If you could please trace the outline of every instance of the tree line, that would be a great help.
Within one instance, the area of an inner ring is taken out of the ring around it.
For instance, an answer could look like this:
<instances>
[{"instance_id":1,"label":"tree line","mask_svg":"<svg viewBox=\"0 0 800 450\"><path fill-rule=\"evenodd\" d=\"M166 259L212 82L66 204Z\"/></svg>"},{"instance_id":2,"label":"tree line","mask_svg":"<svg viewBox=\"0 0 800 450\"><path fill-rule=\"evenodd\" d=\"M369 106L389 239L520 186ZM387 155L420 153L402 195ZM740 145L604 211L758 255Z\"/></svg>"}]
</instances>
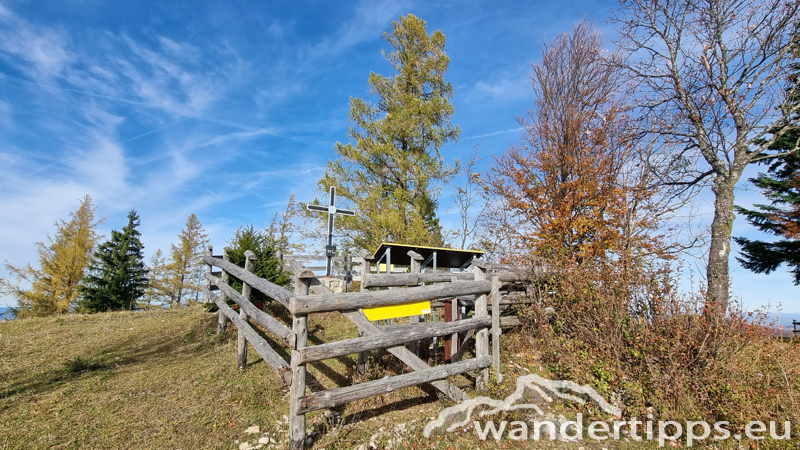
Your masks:
<instances>
[{"instance_id":1,"label":"tree line","mask_svg":"<svg viewBox=\"0 0 800 450\"><path fill-rule=\"evenodd\" d=\"M400 18L384 36L391 49L383 54L395 72L391 76L369 73L369 92L375 101L351 97L349 142L336 144L335 153L318 185L322 193L334 185L343 204L357 211L357 216L337 218L337 231L344 234L344 245L371 250L385 240L425 246L453 245L485 249L496 259L519 263L546 262L564 270L614 267L624 296L638 296L650 271L692 247L706 247L706 313L724 315L730 296L729 259L735 210L762 230L784 238L777 243L736 238L744 252L739 256L747 269L769 273L785 262L798 271L798 119L798 1L763 0L754 4L733 0L703 3L669 0L656 3L635 0L622 3L611 20L620 35L611 45L586 19L542 46L542 61L532 64L532 84L536 99L530 110L518 119L524 131L521 141L497 154L484 171L478 170L481 143L476 143L467 161L445 162L440 149L459 140L462 130L452 122L454 88L445 78L450 63L442 31L428 32L425 21L411 14ZM88 195L69 221L58 221L56 235L37 245L39 267L5 265L18 282L3 281L3 288L19 300L18 315L56 314L74 310L130 309L139 303L179 305L199 296L201 257L208 239L197 217L192 214L168 255L157 250L147 265L142 262L138 215L132 210L127 225L97 248L95 210ZM233 244L245 238L265 249L265 255L303 247L296 234L306 237L317 219L290 198L286 211L276 216L268 229L240 228ZM746 166L757 163L770 164L770 173L754 180L773 203L736 210L733 194ZM704 187L714 194L714 213L708 230L693 233L680 222ZM461 218L455 230L445 230L438 216L442 190L455 181L453 200ZM269 277L280 277L279 266L272 262L263 266Z\"/></svg>"},{"instance_id":2,"label":"tree line","mask_svg":"<svg viewBox=\"0 0 800 450\"><path fill-rule=\"evenodd\" d=\"M770 173L753 180L773 203L737 210L763 231L785 238L777 243L736 238L743 249L740 258L746 268L767 274L783 263L791 265L797 280L800 191L798 164L798 65L800 36L797 1L765 0L753 3L733 0L706 2L632 0L621 4L612 17L620 38L610 44L587 19L542 46L542 61L532 64L532 85L537 98L532 108L518 120L524 130L521 142L498 153L485 171L476 170L481 143L475 144L467 162L446 163L440 148L459 139L461 129L452 123L454 87L445 78L449 63L442 31L428 33L425 21L410 14L400 18L384 36L391 49L383 54L394 70L392 76L370 73L368 83L373 101L351 97L349 143L336 143L335 153L318 185L321 193L334 185L346 206L356 210L358 215L336 220L346 244L371 250L385 240L432 247L450 244L485 249L497 259L516 262L545 261L579 268L613 264L632 284L626 288L631 295L642 290L634 284L648 271L695 247L706 248L705 312L717 316L724 315L730 296L729 260L735 207L734 192L748 164L771 164ZM436 214L443 188L458 178L452 200L462 217L455 231L444 231ZM714 215L707 230L695 230L692 216L695 197L707 187L714 196Z\"/></svg>"},{"instance_id":3,"label":"tree line","mask_svg":"<svg viewBox=\"0 0 800 450\"><path fill-rule=\"evenodd\" d=\"M92 313L117 310L136 310L167 307L174 308L200 300L206 266L202 260L207 251L209 240L206 231L195 214L191 214L166 255L160 248L152 253L148 262L144 261L144 247L138 227L142 224L135 208L127 214L128 223L119 230L114 229L106 241L97 232L97 227L106 220L96 218L96 207L87 194L80 202L78 209L70 213L69 220L57 220L55 234L36 244L39 265L16 266L6 260L5 267L15 280L0 278L0 291L13 297L18 303L10 309L16 317L30 317L77 313ZM269 229L260 230L251 225L238 229L224 250L232 263L244 266L244 252L251 249L256 255L254 273L279 285L288 286L289 276L282 269L277 253L294 231L291 225L277 215ZM264 303L267 299L256 293L253 301ZM233 279L234 287L242 282Z\"/></svg>"}]
</instances>

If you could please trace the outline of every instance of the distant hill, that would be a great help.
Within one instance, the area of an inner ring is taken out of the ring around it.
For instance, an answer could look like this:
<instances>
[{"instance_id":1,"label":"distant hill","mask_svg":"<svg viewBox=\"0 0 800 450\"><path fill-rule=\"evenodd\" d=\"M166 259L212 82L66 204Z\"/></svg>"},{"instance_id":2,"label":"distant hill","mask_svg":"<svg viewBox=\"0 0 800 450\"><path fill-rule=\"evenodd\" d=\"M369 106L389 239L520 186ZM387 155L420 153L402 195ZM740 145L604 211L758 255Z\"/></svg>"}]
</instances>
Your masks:
<instances>
[{"instance_id":1,"label":"distant hill","mask_svg":"<svg viewBox=\"0 0 800 450\"><path fill-rule=\"evenodd\" d=\"M0 321L5 320L7 320L11 318L10 313L10 308L6 307L0 307Z\"/></svg>"}]
</instances>

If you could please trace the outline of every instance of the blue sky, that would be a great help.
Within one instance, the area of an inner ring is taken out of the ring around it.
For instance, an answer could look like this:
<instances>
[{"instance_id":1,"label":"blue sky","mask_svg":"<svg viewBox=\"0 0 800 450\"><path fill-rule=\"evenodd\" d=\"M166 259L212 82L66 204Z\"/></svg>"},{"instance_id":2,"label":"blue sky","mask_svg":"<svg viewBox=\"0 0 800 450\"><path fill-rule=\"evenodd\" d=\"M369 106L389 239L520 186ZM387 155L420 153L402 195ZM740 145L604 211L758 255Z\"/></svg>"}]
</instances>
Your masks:
<instances>
[{"instance_id":1,"label":"blue sky","mask_svg":"<svg viewBox=\"0 0 800 450\"><path fill-rule=\"evenodd\" d=\"M311 1L290 5L285 2L104 2L92 0L67 0L59 2L0 2L0 165L0 259L19 265L35 261L34 242L44 240L57 218L66 218L84 194L90 194L107 221L100 229L105 234L124 225L127 211L135 207L141 215L143 240L148 255L157 248L168 249L190 213L197 213L216 247L222 247L241 224L267 225L275 212L284 208L291 192L300 200L310 200L337 141L346 141L349 97L367 95L368 72L392 73L380 52L388 46L381 36L400 15L412 13L428 21L428 29L444 31L451 63L447 78L455 88L453 121L462 128L461 141L442 150L447 160L468 155L471 141L483 142L484 162L519 140L521 130L515 119L533 105L529 64L540 59L539 47L586 15L612 36L614 31L604 25L614 1L520 2L449 1L441 2L390 1L334 2ZM766 278L735 268L734 288L748 306L782 302L785 310L800 311L787 303L797 290L783 271ZM741 205L758 198L757 193L743 192L739 198ZM735 234L753 235L745 223L738 220ZM448 200L445 193L440 213L448 224ZM0 298L0 306L12 304L10 298Z\"/></svg>"}]
</instances>

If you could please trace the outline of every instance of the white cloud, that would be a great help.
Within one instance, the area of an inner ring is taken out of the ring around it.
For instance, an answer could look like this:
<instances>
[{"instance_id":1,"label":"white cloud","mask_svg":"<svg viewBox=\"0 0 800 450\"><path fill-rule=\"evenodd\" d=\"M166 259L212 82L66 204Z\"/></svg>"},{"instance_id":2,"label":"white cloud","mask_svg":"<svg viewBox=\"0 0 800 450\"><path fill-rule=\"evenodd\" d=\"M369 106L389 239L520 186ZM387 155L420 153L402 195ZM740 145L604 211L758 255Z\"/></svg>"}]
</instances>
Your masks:
<instances>
[{"instance_id":1,"label":"white cloud","mask_svg":"<svg viewBox=\"0 0 800 450\"><path fill-rule=\"evenodd\" d=\"M525 130L523 127L518 127L516 128L500 131L491 132L475 136L470 137L475 139L480 138L490 137L500 135L514 133L521 133Z\"/></svg>"},{"instance_id":2,"label":"white cloud","mask_svg":"<svg viewBox=\"0 0 800 450\"><path fill-rule=\"evenodd\" d=\"M68 37L65 32L52 28L36 26L24 20L14 16L4 7L0 12L0 52L12 56L11 62L24 71L31 70L31 75L37 79L50 79L61 75L66 66L74 60L75 55L67 50Z\"/></svg>"}]
</instances>

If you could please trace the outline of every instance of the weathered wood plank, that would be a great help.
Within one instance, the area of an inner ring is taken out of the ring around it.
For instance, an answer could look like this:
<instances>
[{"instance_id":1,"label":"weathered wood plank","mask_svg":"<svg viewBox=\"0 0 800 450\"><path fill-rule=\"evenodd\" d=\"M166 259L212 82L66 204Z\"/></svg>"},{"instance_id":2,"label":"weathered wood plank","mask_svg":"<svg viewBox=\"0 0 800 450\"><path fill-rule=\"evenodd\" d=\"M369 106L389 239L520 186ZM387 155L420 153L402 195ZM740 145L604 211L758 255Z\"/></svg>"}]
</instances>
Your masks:
<instances>
[{"instance_id":1,"label":"weathered wood plank","mask_svg":"<svg viewBox=\"0 0 800 450\"><path fill-rule=\"evenodd\" d=\"M414 372L329 390L313 393L301 398L301 412L305 413L346 403L376 395L387 393L404 388L447 378L447 377L491 366L491 357L483 357L430 368Z\"/></svg>"},{"instance_id":2,"label":"weathered wood plank","mask_svg":"<svg viewBox=\"0 0 800 450\"><path fill-rule=\"evenodd\" d=\"M488 330L482 329L476 333L476 358L489 357L488 338ZM480 294L475 301L475 310L474 317L479 318L488 317L487 298L486 294ZM476 386L478 390L484 390L488 385L488 370L484 369L481 374L476 379ZM476 264L474 274L476 282L480 282L486 279L486 273L485 269Z\"/></svg>"},{"instance_id":3,"label":"weathered wood plank","mask_svg":"<svg viewBox=\"0 0 800 450\"><path fill-rule=\"evenodd\" d=\"M290 270L296 278L314 278L315 276L312 270L310 270L297 262L293 262L290 267Z\"/></svg>"},{"instance_id":4,"label":"weathered wood plank","mask_svg":"<svg viewBox=\"0 0 800 450\"><path fill-rule=\"evenodd\" d=\"M247 340L242 330L238 328L237 337L237 350L238 354L237 363L239 369L244 369L247 364L248 353L247 350ZM252 251L248 250L245 253L245 270L252 273L253 269L253 261L256 259L255 255ZM242 303L250 303L251 287L245 283L243 283L241 296L242 300ZM248 316L245 308L240 306L239 314L241 319L246 322L248 321Z\"/></svg>"},{"instance_id":5,"label":"weathered wood plank","mask_svg":"<svg viewBox=\"0 0 800 450\"><path fill-rule=\"evenodd\" d=\"M375 335L344 340L300 349L301 355L300 363L305 363L352 354L358 352L396 346L409 342L477 328L486 328L491 326L491 317L479 319L471 319L446 323L436 323L416 324L413 329L392 333L381 333Z\"/></svg>"},{"instance_id":6,"label":"weathered wood plank","mask_svg":"<svg viewBox=\"0 0 800 450\"><path fill-rule=\"evenodd\" d=\"M294 314L306 314L320 312L338 311L401 304L425 300L474 294L485 294L491 291L491 282L483 280L484 281L468 281L456 283L446 283L400 289L371 292L357 292L327 295L309 296L296 296L289 301L289 309Z\"/></svg>"},{"instance_id":7,"label":"weathered wood plank","mask_svg":"<svg viewBox=\"0 0 800 450\"><path fill-rule=\"evenodd\" d=\"M218 313L218 319L217 334L222 333L227 328L228 320L226 315L220 310ZM224 284L227 285L229 278L228 273L223 270L219 278L221 282L220 284ZM220 261L228 264L228 253L227 255L228 247L223 248L223 253L222 260L212 257L216 261ZM227 295L223 291L221 297L223 302L227 303ZM207 264L212 265L208 261Z\"/></svg>"},{"instance_id":8,"label":"weathered wood plank","mask_svg":"<svg viewBox=\"0 0 800 450\"><path fill-rule=\"evenodd\" d=\"M296 344L291 356L292 379L290 389L290 406L289 424L290 446L291 450L303 450L305 441L305 429L306 423L304 414L301 410L301 398L305 397L306 385L306 365L300 362L300 352L295 349L307 346L307 315L294 315L292 329L295 336ZM309 294L310 278L295 278L295 295L305 295Z\"/></svg>"},{"instance_id":9,"label":"weathered wood plank","mask_svg":"<svg viewBox=\"0 0 800 450\"><path fill-rule=\"evenodd\" d=\"M492 348L493 364L495 371L496 379L497 383L501 383L503 378L500 366L500 337L501 333L500 324L500 308L499 304L500 298L500 289L501 283L498 276L494 276L492 279L492 289L491 293L492 303L492 312L491 316L492 328Z\"/></svg>"},{"instance_id":10,"label":"weathered wood plank","mask_svg":"<svg viewBox=\"0 0 800 450\"><path fill-rule=\"evenodd\" d=\"M207 275L205 276L224 293L235 302L248 314L249 318L276 336L288 345L293 347L294 343L291 337L292 333L291 329L284 324L258 308L249 301L245 302L239 293L234 289L217 278Z\"/></svg>"},{"instance_id":11,"label":"weathered wood plank","mask_svg":"<svg viewBox=\"0 0 800 450\"><path fill-rule=\"evenodd\" d=\"M216 303L222 313L238 328L244 332L247 339L256 351L282 380L287 386L291 381L291 370L286 361L271 348L267 341L263 338L244 321L239 316L235 311L231 308L219 297L214 294L209 290L203 287L204 292Z\"/></svg>"},{"instance_id":12,"label":"weathered wood plank","mask_svg":"<svg viewBox=\"0 0 800 450\"><path fill-rule=\"evenodd\" d=\"M459 333L455 333L449 338L451 339L445 341L445 346L449 346L449 351L445 351L445 362L457 362L461 359L452 357L458 354L459 346ZM458 320L459 314L459 300L456 298L450 300L449 308L449 319L453 321ZM452 276L452 282L454 283L458 281L456 276ZM448 321L448 316L446 314L445 321ZM447 303L445 303L445 308L448 308Z\"/></svg>"},{"instance_id":13,"label":"weathered wood plank","mask_svg":"<svg viewBox=\"0 0 800 450\"><path fill-rule=\"evenodd\" d=\"M384 332L379 327L368 320L362 311L341 311L342 315L359 327L359 336L369 336L379 334ZM427 363L403 346L396 346L385 349L390 353L406 364L413 370L417 371L426 369L431 367ZM457 387L445 380L439 380L431 383L432 387L433 386L453 401L457 403L470 397ZM320 295L333 294L325 285L317 285L316 288L313 287L315 279L312 279L312 289ZM360 355L366 355L368 352L359 352L359 364L361 361Z\"/></svg>"},{"instance_id":14,"label":"weathered wood plank","mask_svg":"<svg viewBox=\"0 0 800 450\"><path fill-rule=\"evenodd\" d=\"M454 275L460 281L474 280L474 273L464 272L465 273L450 272L413 273L413 261L412 259L412 273L382 274L370 274L366 283L365 287L387 287L416 286L425 283L434 283L451 282ZM511 272L504 272L496 274L504 282L515 282L521 279L519 275Z\"/></svg>"},{"instance_id":15,"label":"weathered wood plank","mask_svg":"<svg viewBox=\"0 0 800 450\"><path fill-rule=\"evenodd\" d=\"M386 350L406 364L413 370L418 371L425 370L431 367L427 363L403 346L388 347ZM360 331L367 335L372 335L381 333L380 329L374 324L368 320L362 311L344 311L341 313L359 327ZM453 401L457 403L469 398L462 390L445 380L439 380L430 383L437 389Z\"/></svg>"},{"instance_id":16,"label":"weathered wood plank","mask_svg":"<svg viewBox=\"0 0 800 450\"><path fill-rule=\"evenodd\" d=\"M214 246L208 245L206 250L206 254L209 256L213 256L213 247ZM211 266L206 264L205 272L210 274L212 272L212 268ZM209 303L212 301L209 297L204 294L204 303ZM211 289L211 285L210 281L206 281L206 288Z\"/></svg>"},{"instance_id":17,"label":"weathered wood plank","mask_svg":"<svg viewBox=\"0 0 800 450\"><path fill-rule=\"evenodd\" d=\"M258 277L227 261L217 259L206 255L203 260L208 264L220 268L234 276L240 280L248 284L253 288L272 298L288 308L289 303L289 299L293 296L292 292L285 288Z\"/></svg>"},{"instance_id":18,"label":"weathered wood plank","mask_svg":"<svg viewBox=\"0 0 800 450\"><path fill-rule=\"evenodd\" d=\"M284 254L282 256L284 260L291 261L324 261L328 258L324 255L292 255ZM345 263L345 257L333 257L332 260L334 262L341 263ZM354 257L352 262L358 263L362 263L362 258L358 257Z\"/></svg>"}]
</instances>

